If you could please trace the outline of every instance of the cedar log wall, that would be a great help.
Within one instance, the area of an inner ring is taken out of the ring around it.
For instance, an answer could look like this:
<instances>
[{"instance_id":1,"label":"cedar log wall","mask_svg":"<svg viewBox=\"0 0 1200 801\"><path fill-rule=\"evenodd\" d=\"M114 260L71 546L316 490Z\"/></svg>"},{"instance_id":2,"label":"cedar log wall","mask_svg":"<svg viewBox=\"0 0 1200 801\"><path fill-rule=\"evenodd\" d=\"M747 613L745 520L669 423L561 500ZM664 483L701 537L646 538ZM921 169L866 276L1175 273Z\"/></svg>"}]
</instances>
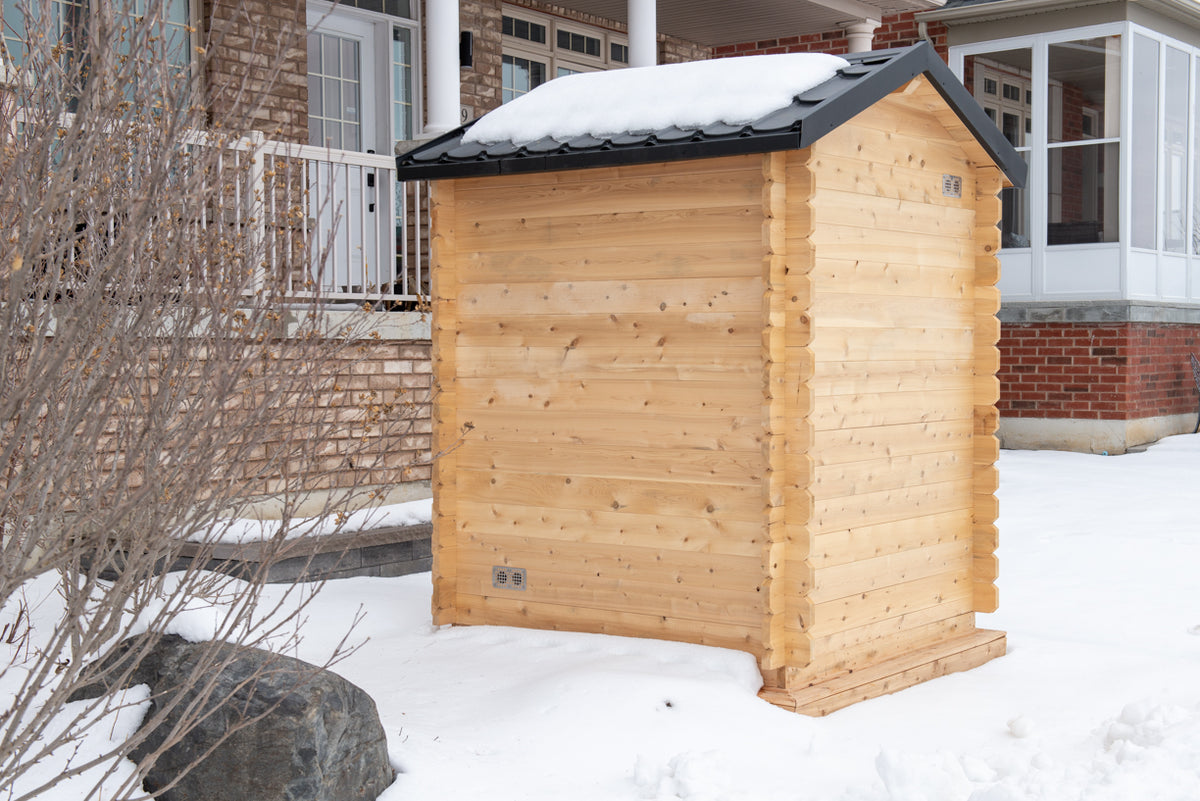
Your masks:
<instances>
[{"instance_id":1,"label":"cedar log wall","mask_svg":"<svg viewBox=\"0 0 1200 801\"><path fill-rule=\"evenodd\" d=\"M978 164L975 143L922 78L801 151L671 163L442 181L435 185L434 345L438 460L434 477L434 622L504 624L684 640L748 651L758 656L767 686L789 691L975 633L973 612L995 610L997 362L999 170ZM492 587L492 567L499 565L528 570L522 591ZM963 177L962 198L942 196L943 172Z\"/></svg>"},{"instance_id":2,"label":"cedar log wall","mask_svg":"<svg viewBox=\"0 0 1200 801\"><path fill-rule=\"evenodd\" d=\"M778 683L792 690L973 632L975 612L996 609L996 428L998 308L997 264L1000 174L994 167L976 168L964 152L962 139L939 124L951 114L925 81L919 79L814 143L809 152L790 155L789 164L789 297L809 297L810 342L793 337L789 361L816 364L812 377L794 391L811 412L792 437L812 443L797 465L797 477L811 476L806 498L812 512L805 526L788 525L788 542L808 544L791 549L786 569L789 604L786 632L789 665ZM929 182L946 174L963 176L962 199L945 197ZM807 257L812 265L808 276L795 275Z\"/></svg>"},{"instance_id":3,"label":"cedar log wall","mask_svg":"<svg viewBox=\"0 0 1200 801\"><path fill-rule=\"evenodd\" d=\"M762 156L438 182L435 186L434 339L438 451L465 435L458 448L435 464L435 622L516 624L678 639L762 653L766 596L759 592L767 546L763 523L762 335L763 273ZM528 569L528 592L499 594L491 588L491 566L506 564Z\"/></svg>"}]
</instances>

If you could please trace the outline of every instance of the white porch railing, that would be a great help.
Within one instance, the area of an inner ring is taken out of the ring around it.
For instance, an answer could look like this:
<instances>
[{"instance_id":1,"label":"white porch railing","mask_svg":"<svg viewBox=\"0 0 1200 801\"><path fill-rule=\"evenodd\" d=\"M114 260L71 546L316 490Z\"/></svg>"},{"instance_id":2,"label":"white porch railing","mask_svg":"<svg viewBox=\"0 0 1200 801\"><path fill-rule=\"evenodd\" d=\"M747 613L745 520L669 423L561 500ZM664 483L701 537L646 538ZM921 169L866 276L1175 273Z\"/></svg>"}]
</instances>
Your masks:
<instances>
[{"instance_id":1,"label":"white porch railing","mask_svg":"<svg viewBox=\"0 0 1200 801\"><path fill-rule=\"evenodd\" d=\"M273 141L253 136L237 145L238 156L250 155L246 193L233 215L264 245L266 274L278 276L278 266L288 262L282 249L306 253L307 272L294 271L286 276L288 294L300 300L318 298L324 302L368 303L384 307L411 307L423 302L429 295L429 191L427 182L396 182L394 157Z\"/></svg>"}]
</instances>

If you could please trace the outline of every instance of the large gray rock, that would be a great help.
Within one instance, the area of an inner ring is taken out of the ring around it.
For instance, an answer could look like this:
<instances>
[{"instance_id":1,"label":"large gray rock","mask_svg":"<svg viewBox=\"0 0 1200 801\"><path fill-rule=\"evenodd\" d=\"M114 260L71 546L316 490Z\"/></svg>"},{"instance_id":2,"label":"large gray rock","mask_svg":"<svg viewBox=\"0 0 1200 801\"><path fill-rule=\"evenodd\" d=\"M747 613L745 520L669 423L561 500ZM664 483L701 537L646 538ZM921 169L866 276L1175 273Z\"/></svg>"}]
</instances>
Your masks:
<instances>
[{"instance_id":1,"label":"large gray rock","mask_svg":"<svg viewBox=\"0 0 1200 801\"><path fill-rule=\"evenodd\" d=\"M160 756L146 778L145 789L154 793L179 778L178 783L159 796L166 801L373 801L395 778L387 757L386 739L373 700L361 689L333 673L295 659L230 644L190 643L174 635L162 638L139 662L123 686L149 684L154 700L147 721L167 698L182 697L166 719L131 756L137 761L161 747L170 729L197 694L195 667L205 649L218 648L230 663L218 673L207 707L215 711ZM111 668L141 651L139 638L133 638L101 667ZM94 697L114 689L106 676L73 696L71 700ZM114 676L124 671L101 671Z\"/></svg>"}]
</instances>

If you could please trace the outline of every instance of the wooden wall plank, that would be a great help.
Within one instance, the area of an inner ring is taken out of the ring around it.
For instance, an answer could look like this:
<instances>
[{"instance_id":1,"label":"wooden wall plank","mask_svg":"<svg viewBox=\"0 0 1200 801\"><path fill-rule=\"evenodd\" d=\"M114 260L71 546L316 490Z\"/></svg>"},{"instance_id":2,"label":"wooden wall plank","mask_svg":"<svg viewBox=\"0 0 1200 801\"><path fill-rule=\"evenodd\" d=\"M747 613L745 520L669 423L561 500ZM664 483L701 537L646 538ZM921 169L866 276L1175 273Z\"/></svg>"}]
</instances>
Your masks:
<instances>
[{"instance_id":1,"label":"wooden wall plank","mask_svg":"<svg viewBox=\"0 0 1200 801\"><path fill-rule=\"evenodd\" d=\"M761 666L763 671L780 670L786 663L785 618L787 613L786 582L786 524L785 491L795 484L789 480L786 460L788 419L796 413L789 407L790 389L787 379L786 333L790 316L786 282L788 257L787 246L788 228L786 154L769 152L762 157L762 270L764 289L762 300L762 421L764 430L762 454L766 468L761 486L759 515L763 522L770 545L762 551L766 594L765 616L762 621L764 650Z\"/></svg>"},{"instance_id":2,"label":"wooden wall plank","mask_svg":"<svg viewBox=\"0 0 1200 801\"><path fill-rule=\"evenodd\" d=\"M900 616L906 613L949 604L946 608L948 612L955 609L954 602L960 600L970 605L973 595L973 583L969 565L948 573L935 575L883 587L856 595L813 604L813 619L806 629L815 641L828 635ZM821 650L814 649L814 659ZM970 611L968 605L962 612Z\"/></svg>"},{"instance_id":3,"label":"wooden wall plank","mask_svg":"<svg viewBox=\"0 0 1200 801\"><path fill-rule=\"evenodd\" d=\"M882 167L920 168L929 171L930 175L938 179L943 174L966 176L974 170L959 144L940 138L931 138L907 133L889 126L894 124L893 114L877 113L879 109L875 107L859 115L854 119L825 135L818 141L816 149L819 158L827 155L854 158L869 158ZM817 173L818 182L824 177L822 173Z\"/></svg>"},{"instance_id":4,"label":"wooden wall plank","mask_svg":"<svg viewBox=\"0 0 1200 801\"><path fill-rule=\"evenodd\" d=\"M868 463L856 462L816 466L810 486L820 497L829 498L919 486L933 476L952 481L975 480L975 492L979 492L979 477L974 474L973 455L969 448L956 451L938 451L933 453L891 457L872 461Z\"/></svg>"},{"instance_id":5,"label":"wooden wall plank","mask_svg":"<svg viewBox=\"0 0 1200 801\"><path fill-rule=\"evenodd\" d=\"M940 544L906 550L834 566L825 566L815 570L811 582L789 582L789 591L805 593L816 604L853 596L884 587L955 571L972 566L972 540L967 538L949 540Z\"/></svg>"},{"instance_id":6,"label":"wooden wall plank","mask_svg":"<svg viewBox=\"0 0 1200 801\"><path fill-rule=\"evenodd\" d=\"M924 238L948 238L956 242L970 238L975 231L975 217L972 210L942 206L936 207L938 213L933 214L928 204L902 200L883 201L854 193L825 187L818 177L818 189L814 199L819 216L827 214L833 219L858 220L875 230L919 235ZM819 221L818 231L824 227Z\"/></svg>"},{"instance_id":7,"label":"wooden wall plank","mask_svg":"<svg viewBox=\"0 0 1200 801\"><path fill-rule=\"evenodd\" d=\"M520 185L488 185L459 190L456 202L460 214L472 221L512 220L516 209L520 219L548 218L578 215L580 209L592 209L605 214L638 213L754 204L760 199L761 181L741 163L733 164L723 160L695 161L689 171L668 170L650 174L620 178L595 176L593 180L582 180L570 183L543 182Z\"/></svg>"},{"instance_id":8,"label":"wooden wall plank","mask_svg":"<svg viewBox=\"0 0 1200 801\"><path fill-rule=\"evenodd\" d=\"M572 282L473 284L459 286L460 313L464 319L477 314L492 314L505 309L520 309L522 315L568 315L579 310L604 309L610 314L646 313L653 309L674 313L723 313L760 311L762 290L761 276L750 276L699 280L682 282L674 279L656 279L617 281L598 281L580 280Z\"/></svg>"},{"instance_id":9,"label":"wooden wall plank","mask_svg":"<svg viewBox=\"0 0 1200 801\"><path fill-rule=\"evenodd\" d=\"M905 329L841 328L815 330L810 347L819 363L846 361L870 362L876 360L890 361L913 358L942 358L971 353L974 336L971 327L957 328L909 328Z\"/></svg>"},{"instance_id":10,"label":"wooden wall plank","mask_svg":"<svg viewBox=\"0 0 1200 801\"><path fill-rule=\"evenodd\" d=\"M463 469L513 471L536 469L559 475L575 474L601 478L618 478L684 482L694 484L718 484L758 487L763 479L761 452L758 448L741 452L704 450L692 448L669 448L644 444L637 446L594 445L517 442L472 442L465 443L456 452L459 467Z\"/></svg>"},{"instance_id":11,"label":"wooden wall plank","mask_svg":"<svg viewBox=\"0 0 1200 801\"><path fill-rule=\"evenodd\" d=\"M699 518L716 518L749 522L762 520L762 502L760 489L756 487L591 477L577 474L557 475L546 473L466 470L460 467L457 482L461 494L483 503L513 503L530 506L591 511L628 510L634 513Z\"/></svg>"},{"instance_id":12,"label":"wooden wall plank","mask_svg":"<svg viewBox=\"0 0 1200 801\"><path fill-rule=\"evenodd\" d=\"M559 540L546 540L520 535L496 535L471 532L460 537L458 556L461 576L471 572L490 578L491 565L507 565L526 568L530 577L537 573L571 574L591 580L621 579L655 585L668 594L672 591L708 589L717 590L732 603L763 603L760 590L763 581L760 556L745 557L689 551L679 552L644 547L635 542L612 545L594 542L583 543ZM537 599L557 604L551 596Z\"/></svg>"},{"instance_id":13,"label":"wooden wall plank","mask_svg":"<svg viewBox=\"0 0 1200 801\"><path fill-rule=\"evenodd\" d=\"M675 619L701 622L718 620L747 629L756 629L762 625L765 613L764 605L747 602L753 598L744 592L733 593L695 588L689 585L670 586L640 582L625 578L617 579L599 578L577 572L554 573L540 569L531 569L526 575L526 590L505 592L492 586L489 566L484 565L459 577L460 591L467 595L519 598L553 598L556 604L599 610L634 613L645 615L664 615Z\"/></svg>"},{"instance_id":14,"label":"wooden wall plank","mask_svg":"<svg viewBox=\"0 0 1200 801\"><path fill-rule=\"evenodd\" d=\"M907 617L893 618L872 626L865 626L817 639L814 643L814 650L820 654L809 667L810 675L847 676L862 670L862 665L872 665L899 658L935 644L953 640L975 632L973 615L968 611L954 615L954 610L968 607L968 599L955 597L939 610L920 610ZM922 624L908 626L904 624L919 620L926 620ZM904 627L897 630L889 630L898 623ZM792 681L796 681L801 677L793 676Z\"/></svg>"},{"instance_id":15,"label":"wooden wall plank","mask_svg":"<svg viewBox=\"0 0 1200 801\"><path fill-rule=\"evenodd\" d=\"M627 511L594 511L555 509L505 503L484 503L462 499L458 504L458 536L511 536L518 532L523 536L547 542L597 543L602 545L625 546L632 542L641 547L667 551L707 553L756 559L771 544L766 541L761 521L743 522L714 517L701 520L652 514L637 514Z\"/></svg>"},{"instance_id":16,"label":"wooden wall plank","mask_svg":"<svg viewBox=\"0 0 1200 801\"><path fill-rule=\"evenodd\" d=\"M914 256L906 260L903 254L891 254L888 260L873 261L862 258L836 258L828 254L828 249L822 248L811 275L820 285L822 299L834 294L847 293L858 296L881 297L955 298L970 297L973 281L973 271L957 252L940 254L934 259L916 260Z\"/></svg>"},{"instance_id":17,"label":"wooden wall plank","mask_svg":"<svg viewBox=\"0 0 1200 801\"><path fill-rule=\"evenodd\" d=\"M813 499L809 488L813 473L813 459L810 451L814 436L810 414L814 400L812 381L817 358L811 348L813 287L812 273L814 269L816 252L810 243L816 221L812 202L817 182L811 168L812 148L787 153L784 163L784 176L787 186L783 209L786 221L783 246L787 254L783 283L784 315L784 369L782 395L785 400L787 423L784 445L783 567L781 572L785 591L782 617L774 622L782 622L783 660L786 666L805 665L808 658L808 634L802 630L789 633L789 624L806 618L811 604L802 594L786 592L786 582L791 576L802 578L812 572L805 558L808 552ZM782 670L763 675L779 683L782 677ZM775 644L780 642L780 631L774 630Z\"/></svg>"},{"instance_id":18,"label":"wooden wall plank","mask_svg":"<svg viewBox=\"0 0 1200 801\"><path fill-rule=\"evenodd\" d=\"M433 365L433 444L434 461L431 482L434 496L431 547L433 566L432 614L435 625L451 624L459 621L457 596L456 481L457 468L454 451L464 433L457 418L456 403L456 364L457 296L455 195L453 182L436 182L431 189L431 288L433 319L431 348Z\"/></svg>"},{"instance_id":19,"label":"wooden wall plank","mask_svg":"<svg viewBox=\"0 0 1200 801\"><path fill-rule=\"evenodd\" d=\"M972 447L972 421L968 419L925 422L875 428L851 429L832 429L815 432L812 450L814 460L817 465L864 461L888 457L889 455L904 456L945 451L955 451L965 447Z\"/></svg>"},{"instance_id":20,"label":"wooden wall plank","mask_svg":"<svg viewBox=\"0 0 1200 801\"><path fill-rule=\"evenodd\" d=\"M649 443L658 443L665 448L691 448L709 451L731 451L739 454L759 448L763 436L758 415L735 416L728 415L709 421L699 421L693 416L676 417L659 414L629 414L619 418L604 412L571 412L570 419L536 412L473 409L461 422L473 425L473 439L491 443L518 442L641 447Z\"/></svg>"},{"instance_id":21,"label":"wooden wall plank","mask_svg":"<svg viewBox=\"0 0 1200 801\"><path fill-rule=\"evenodd\" d=\"M967 357L955 360L923 360L873 361L868 372L855 363L845 362L824 366L820 375L812 378L810 382L815 396L831 396L866 393L930 391L967 390L974 386L975 378L971 360Z\"/></svg>"},{"instance_id":22,"label":"wooden wall plank","mask_svg":"<svg viewBox=\"0 0 1200 801\"><path fill-rule=\"evenodd\" d=\"M667 242L630 245L617 242L586 248L570 247L507 251L468 252L460 258L459 269L464 283L572 282L586 276L590 280L619 280L633 276L649 279L683 279L723 277L741 274L745 263L758 255L760 243L745 239L717 242Z\"/></svg>"},{"instance_id":23,"label":"wooden wall plank","mask_svg":"<svg viewBox=\"0 0 1200 801\"><path fill-rule=\"evenodd\" d=\"M820 186L861 195L953 208L962 208L961 199L943 196L942 191L942 175L917 165L883 165L871 159L871 154L858 153L857 157L830 152L822 152L815 161L816 169L821 173ZM974 195L974 182L969 172L963 175L963 195Z\"/></svg>"},{"instance_id":24,"label":"wooden wall plank","mask_svg":"<svg viewBox=\"0 0 1200 801\"><path fill-rule=\"evenodd\" d=\"M571 247L583 249L606 246L616 239L628 246L657 246L681 241L718 243L758 241L761 208L755 203L701 208L682 206L675 210L610 214L604 213L601 206L577 210L574 216L531 218L510 216L499 219L476 221L458 232L459 248L470 251L489 252Z\"/></svg>"},{"instance_id":25,"label":"wooden wall plank","mask_svg":"<svg viewBox=\"0 0 1200 801\"><path fill-rule=\"evenodd\" d=\"M533 347L556 347L566 349L595 346L660 347L685 343L699 337L710 339L726 347L753 347L759 344L761 333L761 319L758 313L749 311L663 313L655 309L649 312L618 315L613 313L595 314L579 313L559 315L515 316L511 313L472 314L460 320L458 326L460 341L464 346Z\"/></svg>"},{"instance_id":26,"label":"wooden wall plank","mask_svg":"<svg viewBox=\"0 0 1200 801\"><path fill-rule=\"evenodd\" d=\"M624 413L631 411L678 416L700 416L737 414L761 402L762 389L750 383L732 383L728 381L694 381L690 382L622 379L594 380L575 379L561 380L538 379L520 376L511 377L460 378L458 384L462 408L505 408L523 411L548 409Z\"/></svg>"},{"instance_id":27,"label":"wooden wall plank","mask_svg":"<svg viewBox=\"0 0 1200 801\"><path fill-rule=\"evenodd\" d=\"M590 609L584 607L540 602L531 600L477 596L462 594L459 600L459 622L465 624L507 625L528 628L577 631L652 638L688 642L749 652L755 655L761 654L762 645L756 638L757 630L718 621L691 621L663 615L651 615Z\"/></svg>"},{"instance_id":28,"label":"wooden wall plank","mask_svg":"<svg viewBox=\"0 0 1200 801\"><path fill-rule=\"evenodd\" d=\"M830 328L858 328L869 327L895 329L908 329L921 327L950 328L972 327L975 322L975 310L968 294L965 298L962 294L925 297L904 296L896 297L871 293L825 292L823 284L819 284L819 289L814 298L811 313L818 322L818 331ZM969 285L963 288L969 292Z\"/></svg>"},{"instance_id":29,"label":"wooden wall plank","mask_svg":"<svg viewBox=\"0 0 1200 801\"><path fill-rule=\"evenodd\" d=\"M973 406L968 392L952 389L946 390L915 392L868 393L854 395L820 396L815 398L811 419L816 431L865 427L878 428L944 420L968 420L972 418Z\"/></svg>"},{"instance_id":30,"label":"wooden wall plank","mask_svg":"<svg viewBox=\"0 0 1200 801\"><path fill-rule=\"evenodd\" d=\"M969 540L975 543L977 535L970 529L972 509L958 509L939 513L912 517L880 524L850 527L815 533L812 539L808 560L816 569L829 568L911 550L931 548L950 542Z\"/></svg>"},{"instance_id":31,"label":"wooden wall plank","mask_svg":"<svg viewBox=\"0 0 1200 801\"><path fill-rule=\"evenodd\" d=\"M999 262L996 254L1000 246L999 225L1001 214L1000 191L1006 180L996 167L980 168L974 200L976 208L976 258L977 270L975 299L976 329L975 349L977 354L986 354L987 358L979 358L976 370L977 378L974 391L975 449L974 519L975 545L973 565L974 610L978 612L994 612L998 604L998 592L995 583L999 570L995 555L995 522L999 512L995 493L998 486L998 475L994 466L998 450L998 442L995 436L999 417L996 406L999 396L999 384L995 377L999 362L996 344L1000 335L1000 325L995 313L999 310L1000 294L994 285L999 275Z\"/></svg>"}]
</instances>

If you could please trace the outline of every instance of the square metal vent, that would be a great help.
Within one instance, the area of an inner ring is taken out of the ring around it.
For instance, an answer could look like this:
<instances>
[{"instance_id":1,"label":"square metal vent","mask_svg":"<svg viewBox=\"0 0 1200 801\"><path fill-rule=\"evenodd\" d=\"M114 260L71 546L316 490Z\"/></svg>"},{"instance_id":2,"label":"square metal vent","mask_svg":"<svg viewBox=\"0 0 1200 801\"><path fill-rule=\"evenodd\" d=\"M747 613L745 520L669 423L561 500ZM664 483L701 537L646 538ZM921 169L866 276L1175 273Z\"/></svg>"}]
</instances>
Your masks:
<instances>
[{"instance_id":1,"label":"square metal vent","mask_svg":"<svg viewBox=\"0 0 1200 801\"><path fill-rule=\"evenodd\" d=\"M942 187L943 195L947 197L958 198L962 198L962 177L948 174L943 174L942 179Z\"/></svg>"},{"instance_id":2,"label":"square metal vent","mask_svg":"<svg viewBox=\"0 0 1200 801\"><path fill-rule=\"evenodd\" d=\"M503 589L524 591L526 587L526 569L504 566L492 566L492 579L493 587L497 589Z\"/></svg>"}]
</instances>

